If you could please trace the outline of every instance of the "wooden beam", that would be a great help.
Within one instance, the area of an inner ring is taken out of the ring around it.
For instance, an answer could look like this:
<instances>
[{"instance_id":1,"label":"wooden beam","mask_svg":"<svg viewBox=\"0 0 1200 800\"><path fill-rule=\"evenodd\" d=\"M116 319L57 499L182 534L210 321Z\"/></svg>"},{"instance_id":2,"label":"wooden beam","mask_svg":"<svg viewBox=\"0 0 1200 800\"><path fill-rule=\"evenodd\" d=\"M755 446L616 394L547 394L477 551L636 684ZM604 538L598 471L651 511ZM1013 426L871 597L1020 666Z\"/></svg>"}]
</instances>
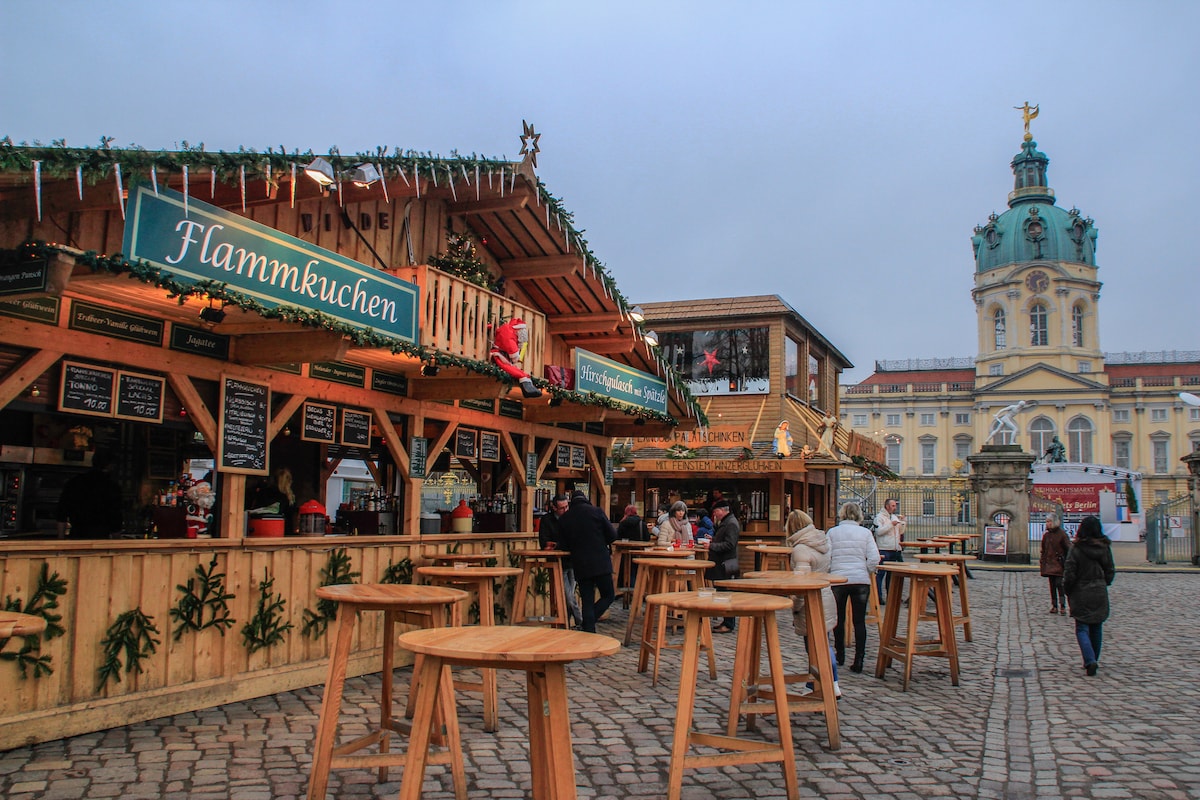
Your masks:
<instances>
[{"instance_id":1,"label":"wooden beam","mask_svg":"<svg viewBox=\"0 0 1200 800\"><path fill-rule=\"evenodd\" d=\"M448 378L423 378L409 380L409 394L413 399L420 400L460 399L464 398L479 399L499 398L506 395L512 388L498 380L484 377L452 377Z\"/></svg>"},{"instance_id":2,"label":"wooden beam","mask_svg":"<svg viewBox=\"0 0 1200 800\"><path fill-rule=\"evenodd\" d=\"M547 317L547 324L551 333L560 335L570 333L596 333L616 331L622 321L622 315L616 311L609 312L578 314L570 314L554 317Z\"/></svg>"},{"instance_id":3,"label":"wooden beam","mask_svg":"<svg viewBox=\"0 0 1200 800\"><path fill-rule=\"evenodd\" d=\"M174 371L169 371L166 378L172 389L187 410L189 419L201 434L215 457L219 446L217 423L211 411L202 400L189 377Z\"/></svg>"},{"instance_id":4,"label":"wooden beam","mask_svg":"<svg viewBox=\"0 0 1200 800\"><path fill-rule=\"evenodd\" d=\"M264 365L303 361L309 362L342 360L349 349L350 340L342 334L334 331L310 330L282 333L242 336L235 340L233 353L235 362L247 365Z\"/></svg>"},{"instance_id":5,"label":"wooden beam","mask_svg":"<svg viewBox=\"0 0 1200 800\"><path fill-rule=\"evenodd\" d=\"M600 355L614 355L632 353L639 343L632 336L619 333L610 336L590 337L575 336L563 338L563 344L569 348L581 348Z\"/></svg>"},{"instance_id":6,"label":"wooden beam","mask_svg":"<svg viewBox=\"0 0 1200 800\"><path fill-rule=\"evenodd\" d=\"M620 412L600 406L591 406L569 403L565 403L559 406L537 405L526 405L524 415L525 421L544 424L558 422L593 422L602 421L611 415L624 415Z\"/></svg>"},{"instance_id":7,"label":"wooden beam","mask_svg":"<svg viewBox=\"0 0 1200 800\"><path fill-rule=\"evenodd\" d=\"M386 410L381 407L372 408L375 423L379 428L383 439L391 454L393 459L402 475L408 476L409 468L409 456L399 435Z\"/></svg>"},{"instance_id":8,"label":"wooden beam","mask_svg":"<svg viewBox=\"0 0 1200 800\"><path fill-rule=\"evenodd\" d=\"M305 400L305 396L301 394L293 394L280 407L270 420L267 431L268 441L273 440L286 425Z\"/></svg>"},{"instance_id":9,"label":"wooden beam","mask_svg":"<svg viewBox=\"0 0 1200 800\"><path fill-rule=\"evenodd\" d=\"M32 352L0 381L0 408L6 407L18 397L59 359L65 354L61 350L45 350Z\"/></svg>"},{"instance_id":10,"label":"wooden beam","mask_svg":"<svg viewBox=\"0 0 1200 800\"><path fill-rule=\"evenodd\" d=\"M446 211L452 215L467 215L498 212L503 211L515 211L526 207L532 197L527 194L511 194L503 198L494 198L489 200L473 201L462 201L446 204Z\"/></svg>"},{"instance_id":11,"label":"wooden beam","mask_svg":"<svg viewBox=\"0 0 1200 800\"><path fill-rule=\"evenodd\" d=\"M584 260L579 255L558 255L552 256L510 259L498 261L506 279L521 281L528 280L567 277L580 273L584 267Z\"/></svg>"}]
</instances>

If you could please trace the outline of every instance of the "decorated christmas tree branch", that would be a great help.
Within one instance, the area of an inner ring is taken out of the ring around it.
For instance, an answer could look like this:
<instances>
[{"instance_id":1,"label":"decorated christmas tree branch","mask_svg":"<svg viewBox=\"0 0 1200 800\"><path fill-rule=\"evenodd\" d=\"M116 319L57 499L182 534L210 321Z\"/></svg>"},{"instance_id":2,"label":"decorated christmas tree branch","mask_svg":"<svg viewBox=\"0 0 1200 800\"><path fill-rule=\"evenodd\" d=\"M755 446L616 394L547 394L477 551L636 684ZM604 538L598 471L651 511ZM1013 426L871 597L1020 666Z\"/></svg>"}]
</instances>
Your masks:
<instances>
[{"instance_id":1,"label":"decorated christmas tree branch","mask_svg":"<svg viewBox=\"0 0 1200 800\"><path fill-rule=\"evenodd\" d=\"M196 578L189 578L186 584L176 586L182 595L175 607L170 610L170 617L179 623L173 632L174 641L179 641L186 630L199 631L215 626L223 637L227 629L235 624L228 607L228 601L234 599L235 595L227 592L224 581L225 573L216 571L218 558L215 553L207 569L202 564L195 567ZM196 586L197 577L200 581L198 592Z\"/></svg>"},{"instance_id":2,"label":"decorated christmas tree branch","mask_svg":"<svg viewBox=\"0 0 1200 800\"><path fill-rule=\"evenodd\" d=\"M406 557L395 563L390 562L383 572L380 579L380 583L391 584L411 584L414 576L414 564L410 557Z\"/></svg>"},{"instance_id":3,"label":"decorated christmas tree branch","mask_svg":"<svg viewBox=\"0 0 1200 800\"><path fill-rule=\"evenodd\" d=\"M143 672L141 661L156 653L160 640L153 637L160 633L150 617L144 614L139 607L121 614L109 628L101 644L104 649L104 661L99 670L99 683L97 689L101 689L110 678L120 683L122 665L126 674ZM124 665L121 659L123 653L125 658Z\"/></svg>"},{"instance_id":4,"label":"decorated christmas tree branch","mask_svg":"<svg viewBox=\"0 0 1200 800\"><path fill-rule=\"evenodd\" d=\"M264 569L264 580L259 583L259 596L255 613L242 629L243 641L250 653L283 641L285 633L294 627L293 623L284 621L284 613L286 606L286 601L281 594L272 594L274 580Z\"/></svg>"},{"instance_id":5,"label":"decorated christmas tree branch","mask_svg":"<svg viewBox=\"0 0 1200 800\"><path fill-rule=\"evenodd\" d=\"M351 571L351 559L344 548L331 551L326 565L320 572L322 586L345 584L353 583L354 578L360 577L361 572ZM321 637L326 632L329 622L336 617L338 603L332 600L320 599L317 603L317 610L303 609L303 618L302 634L315 639Z\"/></svg>"}]
</instances>

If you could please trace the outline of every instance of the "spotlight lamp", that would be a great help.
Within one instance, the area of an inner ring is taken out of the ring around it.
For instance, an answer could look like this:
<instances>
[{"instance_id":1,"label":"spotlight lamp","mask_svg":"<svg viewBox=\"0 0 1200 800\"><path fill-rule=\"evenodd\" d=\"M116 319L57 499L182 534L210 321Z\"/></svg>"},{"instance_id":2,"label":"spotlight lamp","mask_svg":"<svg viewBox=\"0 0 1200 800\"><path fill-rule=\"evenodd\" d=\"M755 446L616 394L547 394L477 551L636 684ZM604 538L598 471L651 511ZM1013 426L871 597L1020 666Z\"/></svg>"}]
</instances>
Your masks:
<instances>
[{"instance_id":1,"label":"spotlight lamp","mask_svg":"<svg viewBox=\"0 0 1200 800\"><path fill-rule=\"evenodd\" d=\"M217 324L223 321L226 316L223 306L220 309L212 305L210 299L210 305L202 309L199 313L199 318L207 323Z\"/></svg>"},{"instance_id":2,"label":"spotlight lamp","mask_svg":"<svg viewBox=\"0 0 1200 800\"><path fill-rule=\"evenodd\" d=\"M631 320L635 323L641 325L645 320L645 316L644 311L640 305L636 305L629 309L628 313Z\"/></svg>"},{"instance_id":3,"label":"spotlight lamp","mask_svg":"<svg viewBox=\"0 0 1200 800\"><path fill-rule=\"evenodd\" d=\"M354 185L360 188L367 188L381 179L381 175L374 165L368 163L364 163L357 166L349 172L348 177Z\"/></svg>"},{"instance_id":4,"label":"spotlight lamp","mask_svg":"<svg viewBox=\"0 0 1200 800\"><path fill-rule=\"evenodd\" d=\"M647 345L651 347L657 347L659 344L659 338L656 332L652 330L644 332L643 337Z\"/></svg>"},{"instance_id":5,"label":"spotlight lamp","mask_svg":"<svg viewBox=\"0 0 1200 800\"><path fill-rule=\"evenodd\" d=\"M327 187L333 184L335 180L335 173L332 164L327 160L321 157L316 157L310 164L305 167L305 173L319 185L323 187Z\"/></svg>"},{"instance_id":6,"label":"spotlight lamp","mask_svg":"<svg viewBox=\"0 0 1200 800\"><path fill-rule=\"evenodd\" d=\"M549 402L549 407L560 407L563 403L563 397L556 395L551 398Z\"/></svg>"},{"instance_id":7,"label":"spotlight lamp","mask_svg":"<svg viewBox=\"0 0 1200 800\"><path fill-rule=\"evenodd\" d=\"M422 376L427 377L434 377L439 373L440 369L436 363L431 361L423 364L420 371Z\"/></svg>"}]
</instances>

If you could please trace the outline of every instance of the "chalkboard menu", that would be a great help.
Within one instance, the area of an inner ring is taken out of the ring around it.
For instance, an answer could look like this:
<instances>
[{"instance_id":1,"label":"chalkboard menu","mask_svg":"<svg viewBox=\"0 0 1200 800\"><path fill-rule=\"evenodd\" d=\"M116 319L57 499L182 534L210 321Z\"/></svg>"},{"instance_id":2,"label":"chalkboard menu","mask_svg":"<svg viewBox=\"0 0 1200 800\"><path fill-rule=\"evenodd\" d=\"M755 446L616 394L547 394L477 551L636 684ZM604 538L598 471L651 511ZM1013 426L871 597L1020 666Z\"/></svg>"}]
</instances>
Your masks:
<instances>
[{"instance_id":1,"label":"chalkboard menu","mask_svg":"<svg viewBox=\"0 0 1200 800\"><path fill-rule=\"evenodd\" d=\"M535 452L527 452L525 458L525 475L526 485L530 487L536 486L538 482L538 454Z\"/></svg>"},{"instance_id":2,"label":"chalkboard menu","mask_svg":"<svg viewBox=\"0 0 1200 800\"><path fill-rule=\"evenodd\" d=\"M453 448L453 454L457 457L470 459L476 457L476 437L477 431L469 428L458 427L455 432Z\"/></svg>"},{"instance_id":3,"label":"chalkboard menu","mask_svg":"<svg viewBox=\"0 0 1200 800\"><path fill-rule=\"evenodd\" d=\"M558 468L563 469L570 468L571 462L571 446L568 444L558 444L556 450L556 464Z\"/></svg>"},{"instance_id":4,"label":"chalkboard menu","mask_svg":"<svg viewBox=\"0 0 1200 800\"><path fill-rule=\"evenodd\" d=\"M64 361L58 408L62 411L100 416L113 416L113 403L116 380L116 370Z\"/></svg>"},{"instance_id":5,"label":"chalkboard menu","mask_svg":"<svg viewBox=\"0 0 1200 800\"><path fill-rule=\"evenodd\" d=\"M500 462L500 437L498 433L484 431L480 431L479 436L479 455L480 461L487 462Z\"/></svg>"},{"instance_id":6,"label":"chalkboard menu","mask_svg":"<svg viewBox=\"0 0 1200 800\"><path fill-rule=\"evenodd\" d=\"M163 418L163 396L165 380L160 377L121 371L118 375L117 383L115 416L119 418L139 421L161 423Z\"/></svg>"},{"instance_id":7,"label":"chalkboard menu","mask_svg":"<svg viewBox=\"0 0 1200 800\"><path fill-rule=\"evenodd\" d=\"M411 437L409 449L409 476L413 478L425 478L427 474L427 465L428 439L421 437Z\"/></svg>"},{"instance_id":8,"label":"chalkboard menu","mask_svg":"<svg viewBox=\"0 0 1200 800\"><path fill-rule=\"evenodd\" d=\"M219 442L218 467L219 471L253 474L267 474L267 434L270 393L269 386L244 380L224 377L221 386L221 420Z\"/></svg>"},{"instance_id":9,"label":"chalkboard menu","mask_svg":"<svg viewBox=\"0 0 1200 800\"><path fill-rule=\"evenodd\" d=\"M347 446L369 448L371 435L372 414L368 412L362 412L349 409L344 409L342 413L342 424L341 443Z\"/></svg>"},{"instance_id":10,"label":"chalkboard menu","mask_svg":"<svg viewBox=\"0 0 1200 800\"><path fill-rule=\"evenodd\" d=\"M301 440L306 441L332 443L336 442L336 424L337 406L307 402L302 405Z\"/></svg>"},{"instance_id":11,"label":"chalkboard menu","mask_svg":"<svg viewBox=\"0 0 1200 800\"><path fill-rule=\"evenodd\" d=\"M614 468L613 458L610 456L606 456L604 463L604 485L611 486L613 482Z\"/></svg>"},{"instance_id":12,"label":"chalkboard menu","mask_svg":"<svg viewBox=\"0 0 1200 800\"><path fill-rule=\"evenodd\" d=\"M584 447L580 446L574 446L571 448L570 465L572 469L584 469L586 465L586 452Z\"/></svg>"}]
</instances>

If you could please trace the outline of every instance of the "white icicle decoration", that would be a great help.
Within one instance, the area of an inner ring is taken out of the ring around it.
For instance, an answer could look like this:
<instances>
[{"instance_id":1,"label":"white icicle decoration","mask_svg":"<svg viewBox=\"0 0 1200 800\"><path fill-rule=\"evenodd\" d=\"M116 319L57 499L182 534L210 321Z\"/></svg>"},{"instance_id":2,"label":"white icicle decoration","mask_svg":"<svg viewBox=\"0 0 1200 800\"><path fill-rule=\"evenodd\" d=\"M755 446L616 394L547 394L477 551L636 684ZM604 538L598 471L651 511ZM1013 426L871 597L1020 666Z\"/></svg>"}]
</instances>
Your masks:
<instances>
[{"instance_id":1,"label":"white icicle decoration","mask_svg":"<svg viewBox=\"0 0 1200 800\"><path fill-rule=\"evenodd\" d=\"M83 196L82 169L81 165L77 165L75 173L76 177L78 196L82 202Z\"/></svg>"},{"instance_id":2,"label":"white icicle decoration","mask_svg":"<svg viewBox=\"0 0 1200 800\"><path fill-rule=\"evenodd\" d=\"M159 193L158 188L158 183L157 179L156 166L152 165L151 169L151 173L152 185L155 196L158 197Z\"/></svg>"},{"instance_id":3,"label":"white icicle decoration","mask_svg":"<svg viewBox=\"0 0 1200 800\"><path fill-rule=\"evenodd\" d=\"M500 172L500 195L502 199L505 194L505 169L502 165Z\"/></svg>"},{"instance_id":4,"label":"white icicle decoration","mask_svg":"<svg viewBox=\"0 0 1200 800\"><path fill-rule=\"evenodd\" d=\"M34 170L35 198L36 200L37 218L40 223L42 219L41 184L41 160L35 160L32 162Z\"/></svg>"},{"instance_id":5,"label":"white icicle decoration","mask_svg":"<svg viewBox=\"0 0 1200 800\"><path fill-rule=\"evenodd\" d=\"M479 171L479 167L476 163L474 170L475 174L475 178L476 200L479 201L480 199L480 188Z\"/></svg>"},{"instance_id":6,"label":"white icicle decoration","mask_svg":"<svg viewBox=\"0 0 1200 800\"><path fill-rule=\"evenodd\" d=\"M510 195L515 189L515 179L517 174L515 169L511 174L510 179L510 184L509 189Z\"/></svg>"},{"instance_id":7,"label":"white icicle decoration","mask_svg":"<svg viewBox=\"0 0 1200 800\"><path fill-rule=\"evenodd\" d=\"M264 188L264 196L270 198L272 174L271 162L268 160L265 168L266 180Z\"/></svg>"},{"instance_id":8,"label":"white icicle decoration","mask_svg":"<svg viewBox=\"0 0 1200 800\"><path fill-rule=\"evenodd\" d=\"M386 202L390 205L390 199L388 195L386 176L379 164L375 164L376 171L381 177L380 181Z\"/></svg>"},{"instance_id":9,"label":"white icicle decoration","mask_svg":"<svg viewBox=\"0 0 1200 800\"><path fill-rule=\"evenodd\" d=\"M448 174L448 180L452 195L454 201L457 202L457 195L456 190L454 184L454 176L451 168L447 166Z\"/></svg>"},{"instance_id":10,"label":"white icicle decoration","mask_svg":"<svg viewBox=\"0 0 1200 800\"><path fill-rule=\"evenodd\" d=\"M210 199L215 199L215 189L217 177L216 173L215 168L210 168Z\"/></svg>"},{"instance_id":11,"label":"white icicle decoration","mask_svg":"<svg viewBox=\"0 0 1200 800\"><path fill-rule=\"evenodd\" d=\"M241 165L239 168L239 179L241 200L242 212L246 213L246 189L245 166Z\"/></svg>"},{"instance_id":12,"label":"white icicle decoration","mask_svg":"<svg viewBox=\"0 0 1200 800\"><path fill-rule=\"evenodd\" d=\"M184 164L182 168L184 207L185 218L188 217L189 183L189 170L188 165Z\"/></svg>"},{"instance_id":13,"label":"white icicle decoration","mask_svg":"<svg viewBox=\"0 0 1200 800\"><path fill-rule=\"evenodd\" d=\"M292 161L291 166L290 207L295 208L296 187L297 167L296 163Z\"/></svg>"},{"instance_id":14,"label":"white icicle decoration","mask_svg":"<svg viewBox=\"0 0 1200 800\"><path fill-rule=\"evenodd\" d=\"M117 188L117 197L123 220L125 219L125 210L124 195L121 172L119 163L115 163L114 166Z\"/></svg>"},{"instance_id":15,"label":"white icicle decoration","mask_svg":"<svg viewBox=\"0 0 1200 800\"><path fill-rule=\"evenodd\" d=\"M407 186L411 187L411 183L409 181L403 168L404 167L397 167L398 171L401 177L404 181Z\"/></svg>"},{"instance_id":16,"label":"white icicle decoration","mask_svg":"<svg viewBox=\"0 0 1200 800\"><path fill-rule=\"evenodd\" d=\"M435 188L439 186L437 181L435 165L431 162L429 166L431 175L433 182Z\"/></svg>"}]
</instances>

